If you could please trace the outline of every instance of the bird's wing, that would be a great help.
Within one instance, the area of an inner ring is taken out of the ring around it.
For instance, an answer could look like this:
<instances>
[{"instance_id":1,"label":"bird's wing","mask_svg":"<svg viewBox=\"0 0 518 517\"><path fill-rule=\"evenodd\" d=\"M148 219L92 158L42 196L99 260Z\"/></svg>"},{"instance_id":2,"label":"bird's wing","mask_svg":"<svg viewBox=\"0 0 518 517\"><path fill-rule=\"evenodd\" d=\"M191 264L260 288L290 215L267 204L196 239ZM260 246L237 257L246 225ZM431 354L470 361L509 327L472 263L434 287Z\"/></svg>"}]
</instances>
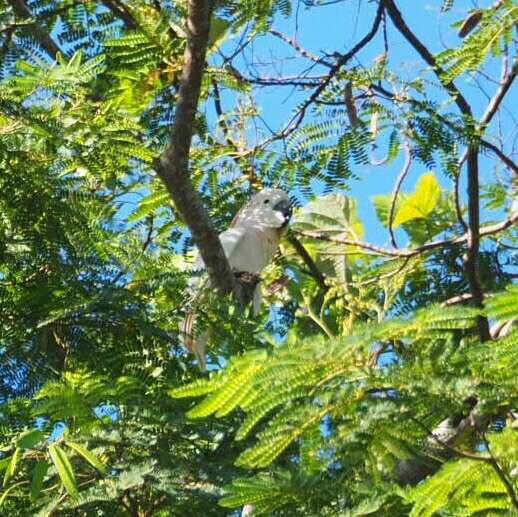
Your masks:
<instances>
[{"instance_id":1,"label":"bird's wing","mask_svg":"<svg viewBox=\"0 0 518 517\"><path fill-rule=\"evenodd\" d=\"M187 349L194 353L198 359L201 369L204 370L205 366L205 350L208 337L204 331L201 335L197 335L196 328L196 312L191 309L186 312L185 317L180 325L180 334L183 342ZM244 240L246 233L246 229L242 227L235 227L227 230L219 235L224 252L232 268L232 258ZM190 285L189 289L195 293L194 299L198 298L202 293L208 282L206 276L201 279L196 279L195 284ZM193 271L200 271L204 269L204 262L199 254L193 266Z\"/></svg>"}]
</instances>

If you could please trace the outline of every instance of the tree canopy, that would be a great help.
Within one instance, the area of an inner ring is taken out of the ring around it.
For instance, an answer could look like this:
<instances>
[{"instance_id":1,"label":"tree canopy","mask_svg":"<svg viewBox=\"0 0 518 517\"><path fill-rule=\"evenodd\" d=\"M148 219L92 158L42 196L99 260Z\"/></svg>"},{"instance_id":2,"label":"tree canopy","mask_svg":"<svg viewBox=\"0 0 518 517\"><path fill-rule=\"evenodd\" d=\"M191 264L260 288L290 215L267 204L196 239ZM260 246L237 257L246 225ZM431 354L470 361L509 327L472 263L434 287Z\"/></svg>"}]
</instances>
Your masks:
<instances>
[{"instance_id":1,"label":"tree canopy","mask_svg":"<svg viewBox=\"0 0 518 517\"><path fill-rule=\"evenodd\" d=\"M516 110L518 4L511 0L484 1L322 0L0 0L0 474L0 515L149 517L258 515L279 516L518 516L518 320ZM218 237L254 192L270 185L287 191L297 209L275 259L260 276L264 302L257 316L247 304L242 278L229 267ZM179 339L178 325L193 306L201 326L210 327L209 372L202 373ZM192 297L194 253L199 252L207 266L204 296Z\"/></svg>"}]
</instances>

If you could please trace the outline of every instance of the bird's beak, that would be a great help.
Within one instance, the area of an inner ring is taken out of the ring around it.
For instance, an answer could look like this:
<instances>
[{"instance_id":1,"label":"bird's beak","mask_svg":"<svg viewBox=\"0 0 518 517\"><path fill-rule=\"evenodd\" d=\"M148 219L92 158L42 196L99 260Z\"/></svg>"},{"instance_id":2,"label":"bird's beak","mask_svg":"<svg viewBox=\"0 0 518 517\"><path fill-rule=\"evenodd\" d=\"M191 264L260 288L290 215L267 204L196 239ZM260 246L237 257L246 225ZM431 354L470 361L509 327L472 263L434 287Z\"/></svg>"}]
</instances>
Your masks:
<instances>
[{"instance_id":1,"label":"bird's beak","mask_svg":"<svg viewBox=\"0 0 518 517\"><path fill-rule=\"evenodd\" d=\"M292 215L292 207L291 203L287 200L284 200L279 202L272 208L276 211L278 211L282 213L284 217L284 222L282 226L282 228L286 227Z\"/></svg>"}]
</instances>

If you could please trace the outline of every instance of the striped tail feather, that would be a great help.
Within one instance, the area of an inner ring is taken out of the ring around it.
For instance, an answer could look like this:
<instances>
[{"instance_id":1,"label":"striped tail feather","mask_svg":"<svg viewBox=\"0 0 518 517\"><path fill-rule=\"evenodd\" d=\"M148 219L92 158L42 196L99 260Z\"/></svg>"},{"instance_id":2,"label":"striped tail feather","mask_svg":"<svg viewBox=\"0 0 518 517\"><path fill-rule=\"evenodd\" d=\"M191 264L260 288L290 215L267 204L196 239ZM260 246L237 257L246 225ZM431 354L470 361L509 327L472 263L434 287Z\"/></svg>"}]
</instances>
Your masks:
<instances>
[{"instance_id":1,"label":"striped tail feather","mask_svg":"<svg viewBox=\"0 0 518 517\"><path fill-rule=\"evenodd\" d=\"M184 319L181 323L179 329L181 338L184 345L190 352L194 354L197 359L201 371L205 371L206 367L206 347L209 336L209 332L205 331L198 335L195 334L196 313L191 310L187 311Z\"/></svg>"}]
</instances>

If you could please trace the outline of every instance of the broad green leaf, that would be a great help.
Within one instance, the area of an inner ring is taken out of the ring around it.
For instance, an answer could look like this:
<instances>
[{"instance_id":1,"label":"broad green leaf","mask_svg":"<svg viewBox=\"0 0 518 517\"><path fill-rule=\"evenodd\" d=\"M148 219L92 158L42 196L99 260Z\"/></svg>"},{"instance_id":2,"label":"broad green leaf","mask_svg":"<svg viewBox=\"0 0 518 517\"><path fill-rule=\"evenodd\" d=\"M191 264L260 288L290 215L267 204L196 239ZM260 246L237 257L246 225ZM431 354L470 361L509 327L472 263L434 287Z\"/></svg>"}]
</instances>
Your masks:
<instances>
[{"instance_id":1,"label":"broad green leaf","mask_svg":"<svg viewBox=\"0 0 518 517\"><path fill-rule=\"evenodd\" d=\"M10 464L11 458L10 456L0 460L0 472L4 471L8 466Z\"/></svg>"},{"instance_id":2,"label":"broad green leaf","mask_svg":"<svg viewBox=\"0 0 518 517\"><path fill-rule=\"evenodd\" d=\"M33 429L25 432L18 438L16 442L16 446L22 449L28 449L32 448L44 439L44 434L41 430L37 429Z\"/></svg>"},{"instance_id":3,"label":"broad green leaf","mask_svg":"<svg viewBox=\"0 0 518 517\"><path fill-rule=\"evenodd\" d=\"M431 214L435 207L439 199L441 193L441 189L433 173L427 173L422 175L417 183L415 192L408 197L405 202L399 206L394 217L393 226L395 228L402 224L412 220L425 218Z\"/></svg>"},{"instance_id":4,"label":"broad green leaf","mask_svg":"<svg viewBox=\"0 0 518 517\"><path fill-rule=\"evenodd\" d=\"M50 464L45 460L39 460L36 465L34 469L32 479L30 491L30 498L33 503L37 501L43 485L43 481L46 474L48 470Z\"/></svg>"},{"instance_id":5,"label":"broad green leaf","mask_svg":"<svg viewBox=\"0 0 518 517\"><path fill-rule=\"evenodd\" d=\"M53 445L49 446L49 453L53 463L64 486L68 493L72 496L76 496L78 493L75 477L72 466L65 452L57 445Z\"/></svg>"},{"instance_id":6,"label":"broad green leaf","mask_svg":"<svg viewBox=\"0 0 518 517\"><path fill-rule=\"evenodd\" d=\"M213 17L210 26L209 38L208 45L209 52L216 50L219 45L226 39L227 33L230 26L230 22L224 19L217 17Z\"/></svg>"},{"instance_id":7,"label":"broad green leaf","mask_svg":"<svg viewBox=\"0 0 518 517\"><path fill-rule=\"evenodd\" d=\"M66 445L75 451L79 454L95 468L100 472L104 474L106 472L106 468L104 464L91 452L81 445L70 441L65 441Z\"/></svg>"},{"instance_id":8,"label":"broad green leaf","mask_svg":"<svg viewBox=\"0 0 518 517\"><path fill-rule=\"evenodd\" d=\"M291 226L296 231L307 231L324 232L326 235L342 239L361 240L364 232L363 227L358 215L357 205L354 199L342 194L332 194L318 197L298 211L295 217L295 221ZM305 244L308 251L321 271L325 274L336 278L344 283L350 275L348 259L344 253L352 250L341 244L335 244L312 239L304 238Z\"/></svg>"},{"instance_id":9,"label":"broad green leaf","mask_svg":"<svg viewBox=\"0 0 518 517\"><path fill-rule=\"evenodd\" d=\"M10 479L15 473L17 464L21 455L21 449L16 448L13 454L10 459L9 463L6 468L3 481L3 486L6 487Z\"/></svg>"}]
</instances>

